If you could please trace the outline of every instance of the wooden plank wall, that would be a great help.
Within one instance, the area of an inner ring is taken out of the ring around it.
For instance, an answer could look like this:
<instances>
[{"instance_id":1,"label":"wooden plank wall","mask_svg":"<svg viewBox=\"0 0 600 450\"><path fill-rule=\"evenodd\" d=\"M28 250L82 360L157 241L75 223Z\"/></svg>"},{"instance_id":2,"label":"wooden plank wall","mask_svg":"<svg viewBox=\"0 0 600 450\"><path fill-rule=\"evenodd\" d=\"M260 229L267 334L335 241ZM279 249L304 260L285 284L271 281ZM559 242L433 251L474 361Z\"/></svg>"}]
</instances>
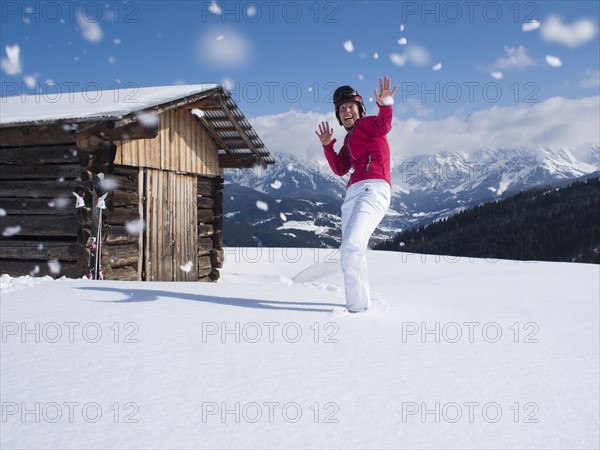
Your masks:
<instances>
[{"instance_id":1,"label":"wooden plank wall","mask_svg":"<svg viewBox=\"0 0 600 450\"><path fill-rule=\"evenodd\" d=\"M157 137L153 139L143 139L128 141L116 141L117 149L114 164L143 167L197 174L207 176L217 176L222 174L218 164L218 154L216 145L202 126L188 109L168 110L159 115L159 131Z\"/></svg>"},{"instance_id":2,"label":"wooden plank wall","mask_svg":"<svg viewBox=\"0 0 600 450\"><path fill-rule=\"evenodd\" d=\"M198 249L197 224L197 177L193 175L184 175L171 172L149 169L145 169L145 210L146 226L144 236L144 264L145 280L150 281L168 280L177 281L197 281L197 253ZM189 270L181 269L187 265Z\"/></svg>"}]
</instances>

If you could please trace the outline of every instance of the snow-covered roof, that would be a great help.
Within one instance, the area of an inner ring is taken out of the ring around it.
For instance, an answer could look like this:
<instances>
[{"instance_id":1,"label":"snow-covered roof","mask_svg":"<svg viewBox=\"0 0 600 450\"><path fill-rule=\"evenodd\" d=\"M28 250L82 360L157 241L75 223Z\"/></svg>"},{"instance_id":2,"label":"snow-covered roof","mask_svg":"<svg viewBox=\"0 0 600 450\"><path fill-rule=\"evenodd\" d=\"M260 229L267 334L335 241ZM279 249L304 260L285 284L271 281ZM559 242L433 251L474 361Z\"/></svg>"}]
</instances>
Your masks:
<instances>
[{"instance_id":1,"label":"snow-covered roof","mask_svg":"<svg viewBox=\"0 0 600 450\"><path fill-rule=\"evenodd\" d=\"M262 164L273 164L275 160L229 94L217 84L198 84L194 85L166 86L94 91L62 92L51 92L50 88L47 93L6 97L0 98L0 128L12 128L24 126L39 126L78 122L94 122L106 120L119 121L137 120L140 112L156 112L186 104L195 104L206 96L216 100L204 109L192 109L192 112L206 128L217 145L219 155L240 158L250 157L249 164L253 164L253 157ZM238 167L238 160L230 167Z\"/></svg>"},{"instance_id":2,"label":"snow-covered roof","mask_svg":"<svg viewBox=\"0 0 600 450\"><path fill-rule=\"evenodd\" d=\"M218 88L218 84L189 85L131 88L125 89L94 91L65 92L49 89L43 94L37 94L2 97L0 101L0 126L33 123L37 124L60 121L84 121L110 119L119 119L133 113L176 101L191 96L209 91Z\"/></svg>"}]
</instances>

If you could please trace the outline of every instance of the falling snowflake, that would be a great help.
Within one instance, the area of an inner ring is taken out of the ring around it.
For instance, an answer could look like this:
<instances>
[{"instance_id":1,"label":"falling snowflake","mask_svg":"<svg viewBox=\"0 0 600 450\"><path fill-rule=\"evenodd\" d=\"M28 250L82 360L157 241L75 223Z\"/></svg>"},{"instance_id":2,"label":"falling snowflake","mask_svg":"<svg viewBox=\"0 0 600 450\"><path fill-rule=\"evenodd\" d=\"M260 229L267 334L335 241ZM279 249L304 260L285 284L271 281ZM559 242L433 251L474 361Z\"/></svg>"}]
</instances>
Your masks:
<instances>
[{"instance_id":1,"label":"falling snowflake","mask_svg":"<svg viewBox=\"0 0 600 450\"><path fill-rule=\"evenodd\" d=\"M399 45L406 45L407 43L407 39L404 37L403 37L399 39L398 42Z\"/></svg>"},{"instance_id":2,"label":"falling snowflake","mask_svg":"<svg viewBox=\"0 0 600 450\"><path fill-rule=\"evenodd\" d=\"M88 20L83 13L79 11L76 18L78 24L83 38L88 41L93 43L97 43L101 40L103 36L103 32L101 28L98 23Z\"/></svg>"},{"instance_id":3,"label":"falling snowflake","mask_svg":"<svg viewBox=\"0 0 600 450\"><path fill-rule=\"evenodd\" d=\"M66 197L57 197L59 198L55 198L53 203L55 208L61 210L65 209L71 206L71 199Z\"/></svg>"},{"instance_id":4,"label":"falling snowflake","mask_svg":"<svg viewBox=\"0 0 600 450\"><path fill-rule=\"evenodd\" d=\"M201 118L205 116L205 114L203 110L196 108L195 108L191 110L191 113L195 116L199 118Z\"/></svg>"},{"instance_id":5,"label":"falling snowflake","mask_svg":"<svg viewBox=\"0 0 600 450\"><path fill-rule=\"evenodd\" d=\"M343 43L343 45L345 50L350 53L354 51L354 47L352 41L350 40L348 40Z\"/></svg>"},{"instance_id":6,"label":"falling snowflake","mask_svg":"<svg viewBox=\"0 0 600 450\"><path fill-rule=\"evenodd\" d=\"M379 59L379 56L377 52L375 52L373 56L374 59Z\"/></svg>"},{"instance_id":7,"label":"falling snowflake","mask_svg":"<svg viewBox=\"0 0 600 450\"><path fill-rule=\"evenodd\" d=\"M131 235L139 235L144 231L145 227L145 223L143 219L138 219L140 220L134 220L126 223L126 228L127 232Z\"/></svg>"},{"instance_id":8,"label":"falling snowflake","mask_svg":"<svg viewBox=\"0 0 600 450\"><path fill-rule=\"evenodd\" d=\"M5 49L7 57L0 60L0 66L3 71L8 75L14 76L20 74L22 71L22 65L20 55L20 48L18 44L13 46L6 46Z\"/></svg>"},{"instance_id":9,"label":"falling snowflake","mask_svg":"<svg viewBox=\"0 0 600 450\"><path fill-rule=\"evenodd\" d=\"M181 265L180 264L180 269L185 272L187 273L191 272L191 271L193 267L193 263L191 260L186 263L187 264Z\"/></svg>"},{"instance_id":10,"label":"falling snowflake","mask_svg":"<svg viewBox=\"0 0 600 450\"><path fill-rule=\"evenodd\" d=\"M5 237L10 237L16 235L21 232L22 228L22 227L18 225L16 226L10 226L5 228L2 234Z\"/></svg>"},{"instance_id":11,"label":"falling snowflake","mask_svg":"<svg viewBox=\"0 0 600 450\"><path fill-rule=\"evenodd\" d=\"M535 30L539 28L541 24L540 23L538 20L531 20L533 21L523 23L522 27L522 31L527 32Z\"/></svg>"},{"instance_id":12,"label":"falling snowflake","mask_svg":"<svg viewBox=\"0 0 600 450\"><path fill-rule=\"evenodd\" d=\"M404 66L406 63L407 59L406 55L401 55L397 53L391 53L390 55L390 59L395 65L400 66Z\"/></svg>"},{"instance_id":13,"label":"falling snowflake","mask_svg":"<svg viewBox=\"0 0 600 450\"><path fill-rule=\"evenodd\" d=\"M111 192L115 191L119 187L119 183L115 177L108 176L103 179L102 184L102 190L105 192Z\"/></svg>"},{"instance_id":14,"label":"falling snowflake","mask_svg":"<svg viewBox=\"0 0 600 450\"><path fill-rule=\"evenodd\" d=\"M50 273L55 274L59 274L61 271L61 265L57 258L52 260L49 260L47 264L49 269Z\"/></svg>"},{"instance_id":15,"label":"falling snowflake","mask_svg":"<svg viewBox=\"0 0 600 450\"><path fill-rule=\"evenodd\" d=\"M256 207L261 210L264 211L268 211L269 208L267 203L263 201L259 200L257 200L256 203Z\"/></svg>"},{"instance_id":16,"label":"falling snowflake","mask_svg":"<svg viewBox=\"0 0 600 450\"><path fill-rule=\"evenodd\" d=\"M436 63L438 64L435 64L432 68L433 71L437 71L441 70L442 66L442 64L440 63Z\"/></svg>"},{"instance_id":17,"label":"falling snowflake","mask_svg":"<svg viewBox=\"0 0 600 450\"><path fill-rule=\"evenodd\" d=\"M158 116L157 114L147 113L141 113L136 115L138 122L142 125L146 127L153 127L158 125L159 121Z\"/></svg>"},{"instance_id":18,"label":"falling snowflake","mask_svg":"<svg viewBox=\"0 0 600 450\"><path fill-rule=\"evenodd\" d=\"M489 74L495 79L502 79L503 77L503 73L498 71L494 71Z\"/></svg>"},{"instance_id":19,"label":"falling snowflake","mask_svg":"<svg viewBox=\"0 0 600 450\"><path fill-rule=\"evenodd\" d=\"M3 217L7 215L6 211L2 208L0 208L0 217Z\"/></svg>"},{"instance_id":20,"label":"falling snowflake","mask_svg":"<svg viewBox=\"0 0 600 450\"><path fill-rule=\"evenodd\" d=\"M37 265L35 265L33 269L29 274L30 276L34 276L40 272L40 267Z\"/></svg>"},{"instance_id":21,"label":"falling snowflake","mask_svg":"<svg viewBox=\"0 0 600 450\"><path fill-rule=\"evenodd\" d=\"M25 83L28 88L33 89L36 87L37 79L32 75L25 75L23 78L23 82Z\"/></svg>"},{"instance_id":22,"label":"falling snowflake","mask_svg":"<svg viewBox=\"0 0 600 450\"><path fill-rule=\"evenodd\" d=\"M216 15L220 15L221 13L221 9L215 1L214 1L209 5L208 9L208 13L209 12Z\"/></svg>"},{"instance_id":23,"label":"falling snowflake","mask_svg":"<svg viewBox=\"0 0 600 450\"><path fill-rule=\"evenodd\" d=\"M546 55L546 62L552 67L560 67L562 66L562 62L559 57L554 56L550 55Z\"/></svg>"},{"instance_id":24,"label":"falling snowflake","mask_svg":"<svg viewBox=\"0 0 600 450\"><path fill-rule=\"evenodd\" d=\"M78 129L80 127L76 124L63 124L62 127L62 129L66 132L70 134L74 134Z\"/></svg>"},{"instance_id":25,"label":"falling snowflake","mask_svg":"<svg viewBox=\"0 0 600 450\"><path fill-rule=\"evenodd\" d=\"M272 184L271 182L271 187L274 189L279 189L282 185L281 181L279 180L275 180Z\"/></svg>"},{"instance_id":26,"label":"falling snowflake","mask_svg":"<svg viewBox=\"0 0 600 450\"><path fill-rule=\"evenodd\" d=\"M280 216L281 220L285 222L286 220L287 222L287 218L285 214L284 213L280 213Z\"/></svg>"},{"instance_id":27,"label":"falling snowflake","mask_svg":"<svg viewBox=\"0 0 600 450\"><path fill-rule=\"evenodd\" d=\"M256 7L257 6L251 5L246 8L246 13L247 17L251 19L257 16L258 12L258 11Z\"/></svg>"}]
</instances>

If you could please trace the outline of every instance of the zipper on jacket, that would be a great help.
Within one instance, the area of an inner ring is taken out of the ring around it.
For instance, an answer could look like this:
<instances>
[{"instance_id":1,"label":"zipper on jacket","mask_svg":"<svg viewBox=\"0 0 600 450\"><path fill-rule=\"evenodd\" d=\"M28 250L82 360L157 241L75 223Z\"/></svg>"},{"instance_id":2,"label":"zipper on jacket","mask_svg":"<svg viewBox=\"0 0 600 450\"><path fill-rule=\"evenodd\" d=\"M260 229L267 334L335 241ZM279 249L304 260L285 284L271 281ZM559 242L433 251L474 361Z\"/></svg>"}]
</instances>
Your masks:
<instances>
[{"instance_id":1,"label":"zipper on jacket","mask_svg":"<svg viewBox=\"0 0 600 450\"><path fill-rule=\"evenodd\" d=\"M366 166L366 172L370 171L369 170L369 168L371 161L371 156L369 153L368 162Z\"/></svg>"}]
</instances>

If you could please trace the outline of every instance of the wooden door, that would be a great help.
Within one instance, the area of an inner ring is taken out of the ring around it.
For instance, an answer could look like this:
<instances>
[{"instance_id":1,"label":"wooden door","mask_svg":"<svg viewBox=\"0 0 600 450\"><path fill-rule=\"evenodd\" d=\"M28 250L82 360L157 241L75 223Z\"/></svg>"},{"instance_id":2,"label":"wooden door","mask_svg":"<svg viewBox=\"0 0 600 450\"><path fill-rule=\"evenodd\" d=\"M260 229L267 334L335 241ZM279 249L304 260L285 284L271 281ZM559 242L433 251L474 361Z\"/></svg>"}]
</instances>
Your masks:
<instances>
[{"instance_id":1,"label":"wooden door","mask_svg":"<svg viewBox=\"0 0 600 450\"><path fill-rule=\"evenodd\" d=\"M145 225L143 251L143 280L148 281L197 281L197 250L198 246L197 215L197 177L193 175L188 175L152 169L143 169L144 217Z\"/></svg>"}]
</instances>

